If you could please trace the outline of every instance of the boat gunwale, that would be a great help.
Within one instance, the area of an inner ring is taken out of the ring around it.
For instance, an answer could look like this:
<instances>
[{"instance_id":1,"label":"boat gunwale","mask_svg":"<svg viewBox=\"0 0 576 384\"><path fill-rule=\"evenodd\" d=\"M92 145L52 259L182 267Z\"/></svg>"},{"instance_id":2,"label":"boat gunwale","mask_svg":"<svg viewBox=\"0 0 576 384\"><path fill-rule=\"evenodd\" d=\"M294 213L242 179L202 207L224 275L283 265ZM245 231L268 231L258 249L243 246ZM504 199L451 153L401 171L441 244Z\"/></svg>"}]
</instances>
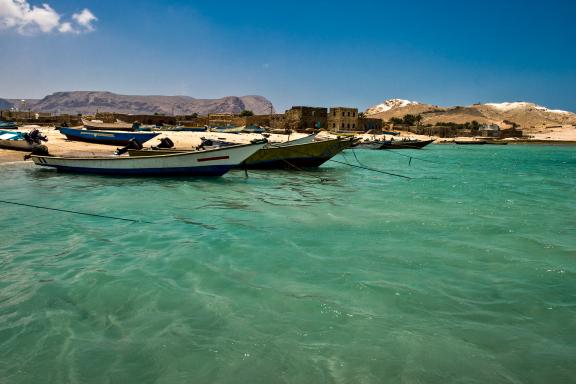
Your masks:
<instances>
[{"instance_id":1,"label":"boat gunwale","mask_svg":"<svg viewBox=\"0 0 576 384\"><path fill-rule=\"evenodd\" d=\"M153 155L143 157L133 156L117 156L113 155L105 156L83 157L57 156L35 155L31 155L31 157L40 158L58 159L75 160L134 160L140 158L162 158L167 157L188 156L192 154L202 154L223 151L231 149L235 149L260 144L239 144L241 145L230 146L222 148L211 149L202 151L192 151L173 153Z\"/></svg>"}]
</instances>

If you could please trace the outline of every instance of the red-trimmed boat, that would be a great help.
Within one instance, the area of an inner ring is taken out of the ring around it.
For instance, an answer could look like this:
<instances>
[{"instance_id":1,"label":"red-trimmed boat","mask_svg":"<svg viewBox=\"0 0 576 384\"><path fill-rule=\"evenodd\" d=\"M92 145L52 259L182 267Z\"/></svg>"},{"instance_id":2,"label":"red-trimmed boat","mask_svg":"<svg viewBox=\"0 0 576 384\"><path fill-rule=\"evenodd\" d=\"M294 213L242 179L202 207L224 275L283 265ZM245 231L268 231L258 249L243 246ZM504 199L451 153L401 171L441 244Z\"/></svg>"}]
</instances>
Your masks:
<instances>
[{"instance_id":1,"label":"red-trimmed boat","mask_svg":"<svg viewBox=\"0 0 576 384\"><path fill-rule=\"evenodd\" d=\"M65 157L30 155L36 165L54 168L60 171L80 173L129 176L220 176L242 163L246 159L262 148L265 144L247 144L202 151L177 153L173 154L160 154L151 156L133 157L114 156L100 157Z\"/></svg>"}]
</instances>

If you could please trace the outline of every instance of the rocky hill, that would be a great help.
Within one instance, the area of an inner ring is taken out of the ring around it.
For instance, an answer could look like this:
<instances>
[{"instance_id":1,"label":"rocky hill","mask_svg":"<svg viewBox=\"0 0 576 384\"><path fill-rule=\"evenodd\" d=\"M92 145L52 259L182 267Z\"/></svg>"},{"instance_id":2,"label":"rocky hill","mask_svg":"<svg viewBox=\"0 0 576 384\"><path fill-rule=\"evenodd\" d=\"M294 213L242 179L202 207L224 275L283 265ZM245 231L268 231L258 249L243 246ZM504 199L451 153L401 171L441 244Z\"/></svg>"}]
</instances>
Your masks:
<instances>
[{"instance_id":1,"label":"rocky hill","mask_svg":"<svg viewBox=\"0 0 576 384\"><path fill-rule=\"evenodd\" d=\"M270 114L272 103L262 96L229 96L218 99L198 99L187 96L154 96L122 95L109 92L89 91L73 91L71 92L58 92L47 96L39 100L27 100L27 107L35 111L56 113L85 114L90 114L98 112L114 112L128 114L167 114L186 115L196 113L203 115L210 113L238 113L244 110L250 110L257 114Z\"/></svg>"},{"instance_id":2,"label":"rocky hill","mask_svg":"<svg viewBox=\"0 0 576 384\"><path fill-rule=\"evenodd\" d=\"M1 99L0 97L0 110L7 110L13 107L13 103L10 101L5 99Z\"/></svg>"},{"instance_id":3,"label":"rocky hill","mask_svg":"<svg viewBox=\"0 0 576 384\"><path fill-rule=\"evenodd\" d=\"M523 102L474 104L470 106L464 106L444 107L397 99L392 99L367 109L365 113L370 117L380 118L386 120L395 117L401 118L407 114L422 115L422 124L431 124L451 122L460 124L474 120L480 123L493 123L501 125L505 125L512 122L525 129L539 128L548 126L567 125L576 125L576 114L571 112L549 109L533 103Z\"/></svg>"}]
</instances>

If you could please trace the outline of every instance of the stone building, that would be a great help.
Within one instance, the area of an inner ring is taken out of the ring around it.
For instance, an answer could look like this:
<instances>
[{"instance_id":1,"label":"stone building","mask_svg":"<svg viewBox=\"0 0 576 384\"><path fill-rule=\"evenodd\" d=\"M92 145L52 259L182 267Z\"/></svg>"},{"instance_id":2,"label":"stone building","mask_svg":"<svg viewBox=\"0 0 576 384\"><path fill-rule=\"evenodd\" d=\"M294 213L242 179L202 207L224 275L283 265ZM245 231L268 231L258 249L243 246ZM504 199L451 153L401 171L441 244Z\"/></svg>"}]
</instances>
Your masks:
<instances>
[{"instance_id":1,"label":"stone building","mask_svg":"<svg viewBox=\"0 0 576 384\"><path fill-rule=\"evenodd\" d=\"M485 137L491 137L496 138L500 137L501 133L500 128L497 124L484 124L479 127L479 130L480 136Z\"/></svg>"},{"instance_id":2,"label":"stone building","mask_svg":"<svg viewBox=\"0 0 576 384\"><path fill-rule=\"evenodd\" d=\"M500 138L510 138L515 137L519 138L523 137L523 131L514 127L507 129L502 129L500 132Z\"/></svg>"},{"instance_id":3,"label":"stone building","mask_svg":"<svg viewBox=\"0 0 576 384\"><path fill-rule=\"evenodd\" d=\"M319 107L295 106L285 112L285 120L286 128L296 131L303 131L309 129L327 129L327 108Z\"/></svg>"},{"instance_id":4,"label":"stone building","mask_svg":"<svg viewBox=\"0 0 576 384\"><path fill-rule=\"evenodd\" d=\"M229 113L214 113L212 114L208 114L209 125L212 126L220 126L233 125L233 121L235 117L238 117L236 115Z\"/></svg>"},{"instance_id":5,"label":"stone building","mask_svg":"<svg viewBox=\"0 0 576 384\"><path fill-rule=\"evenodd\" d=\"M375 118L359 117L358 122L358 126L359 130L366 132L369 131L377 132L381 132L383 127L383 120L379 118Z\"/></svg>"},{"instance_id":6,"label":"stone building","mask_svg":"<svg viewBox=\"0 0 576 384\"><path fill-rule=\"evenodd\" d=\"M358 112L357 108L335 107L331 107L328 116L328 130L333 131L354 131L359 130L359 121Z\"/></svg>"}]
</instances>

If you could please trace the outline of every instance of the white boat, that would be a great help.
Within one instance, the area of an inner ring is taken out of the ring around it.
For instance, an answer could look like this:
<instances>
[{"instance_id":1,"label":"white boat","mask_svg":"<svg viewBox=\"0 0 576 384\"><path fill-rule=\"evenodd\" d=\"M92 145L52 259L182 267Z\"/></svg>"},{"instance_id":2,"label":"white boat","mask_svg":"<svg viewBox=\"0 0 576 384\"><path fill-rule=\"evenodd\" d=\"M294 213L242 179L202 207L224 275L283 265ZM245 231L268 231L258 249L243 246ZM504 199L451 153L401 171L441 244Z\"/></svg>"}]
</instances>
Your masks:
<instances>
[{"instance_id":1,"label":"white boat","mask_svg":"<svg viewBox=\"0 0 576 384\"><path fill-rule=\"evenodd\" d=\"M229 126L225 126L223 127L213 127L209 129L211 132L224 133L240 133L244 130L245 126L236 127L234 126L227 127Z\"/></svg>"},{"instance_id":2,"label":"white boat","mask_svg":"<svg viewBox=\"0 0 576 384\"><path fill-rule=\"evenodd\" d=\"M118 121L114 123L104 123L100 121L90 121L82 119L83 124L86 129L91 130L100 130L123 131L134 131L139 129L140 125L139 123L129 123Z\"/></svg>"},{"instance_id":3,"label":"white boat","mask_svg":"<svg viewBox=\"0 0 576 384\"><path fill-rule=\"evenodd\" d=\"M278 147L306 144L314 142L316 139L317 133L315 133L298 139L282 142L276 143L278 142L270 142L271 146Z\"/></svg>"},{"instance_id":4,"label":"white boat","mask_svg":"<svg viewBox=\"0 0 576 384\"><path fill-rule=\"evenodd\" d=\"M203 151L178 153L139 157L123 157L119 156L99 157L64 157L31 155L32 159L36 165L55 168L60 171L95 174L146 176L220 176L241 163L264 146L264 144L248 144Z\"/></svg>"}]
</instances>

